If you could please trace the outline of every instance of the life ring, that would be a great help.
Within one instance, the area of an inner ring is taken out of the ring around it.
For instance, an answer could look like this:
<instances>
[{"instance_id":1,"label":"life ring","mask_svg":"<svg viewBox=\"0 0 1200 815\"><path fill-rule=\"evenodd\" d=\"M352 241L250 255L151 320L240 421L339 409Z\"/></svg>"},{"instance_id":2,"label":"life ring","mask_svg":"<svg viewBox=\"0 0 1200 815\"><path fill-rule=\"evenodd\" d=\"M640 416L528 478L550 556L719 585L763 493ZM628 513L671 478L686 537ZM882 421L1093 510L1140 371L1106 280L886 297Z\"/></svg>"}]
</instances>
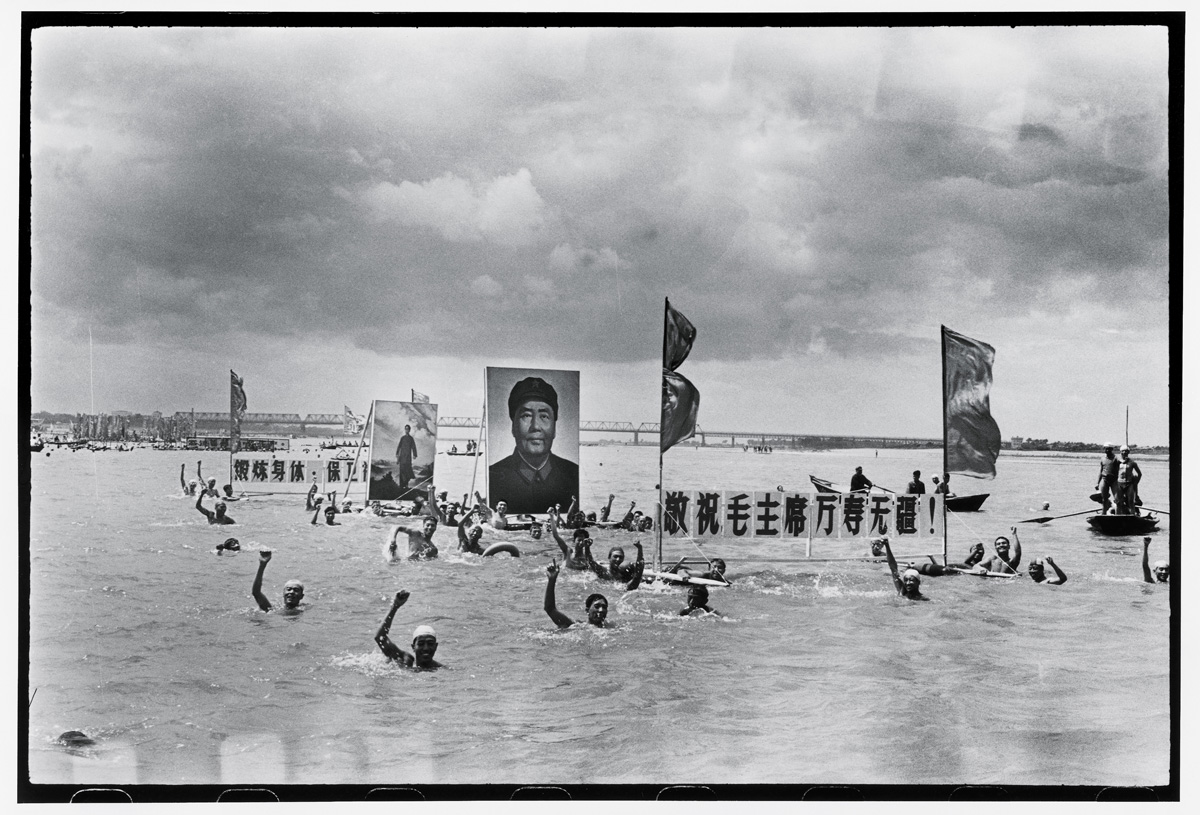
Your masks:
<instances>
[{"instance_id":1,"label":"life ring","mask_svg":"<svg viewBox=\"0 0 1200 815\"><path fill-rule=\"evenodd\" d=\"M514 557L520 557L520 553L518 549L514 544L506 542L498 542L489 546L483 551L482 556L486 557L505 552Z\"/></svg>"}]
</instances>

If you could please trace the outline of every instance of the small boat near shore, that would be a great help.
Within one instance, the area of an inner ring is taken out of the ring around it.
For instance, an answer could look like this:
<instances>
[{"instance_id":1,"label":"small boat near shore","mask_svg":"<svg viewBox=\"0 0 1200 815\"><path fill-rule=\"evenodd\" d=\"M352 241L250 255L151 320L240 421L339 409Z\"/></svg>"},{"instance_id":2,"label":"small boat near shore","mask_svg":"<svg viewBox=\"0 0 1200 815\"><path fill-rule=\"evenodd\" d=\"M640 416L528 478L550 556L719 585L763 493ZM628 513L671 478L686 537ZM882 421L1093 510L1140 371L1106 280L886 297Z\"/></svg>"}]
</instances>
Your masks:
<instances>
[{"instance_id":1,"label":"small boat near shore","mask_svg":"<svg viewBox=\"0 0 1200 815\"><path fill-rule=\"evenodd\" d=\"M946 509L955 512L969 512L978 511L990 494L989 493L965 496L951 496L946 499ZM833 482L810 475L810 479L817 492L846 494L852 492L849 488ZM870 493L881 494L891 492L878 486L873 486L869 491Z\"/></svg>"},{"instance_id":2,"label":"small boat near shore","mask_svg":"<svg viewBox=\"0 0 1200 815\"><path fill-rule=\"evenodd\" d=\"M1087 517L1087 521L1093 531L1101 534L1117 536L1129 536L1149 533L1157 530L1159 519L1153 514L1144 515L1128 514L1101 514Z\"/></svg>"}]
</instances>

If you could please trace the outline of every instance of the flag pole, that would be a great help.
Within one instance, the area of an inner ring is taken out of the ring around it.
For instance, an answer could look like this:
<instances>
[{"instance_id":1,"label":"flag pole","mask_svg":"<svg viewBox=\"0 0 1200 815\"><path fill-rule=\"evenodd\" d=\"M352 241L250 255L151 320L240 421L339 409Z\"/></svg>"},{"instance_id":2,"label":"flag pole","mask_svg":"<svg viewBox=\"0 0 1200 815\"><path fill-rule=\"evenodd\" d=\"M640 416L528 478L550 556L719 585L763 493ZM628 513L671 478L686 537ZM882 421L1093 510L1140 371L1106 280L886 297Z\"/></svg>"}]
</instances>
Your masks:
<instances>
[{"instance_id":1,"label":"flag pole","mask_svg":"<svg viewBox=\"0 0 1200 815\"><path fill-rule=\"evenodd\" d=\"M228 448L229 452L228 473L228 483L232 485L233 479L234 432L235 418L235 408L233 402L233 397L232 382L233 370L230 369L231 376L230 399L230 420L229 443Z\"/></svg>"},{"instance_id":2,"label":"flag pole","mask_svg":"<svg viewBox=\"0 0 1200 815\"><path fill-rule=\"evenodd\" d=\"M342 500L345 501L352 483L353 479L357 472L357 466L366 434L370 426L374 405L373 399L367 417L362 430L350 474ZM364 505L366 504L369 493L369 480L370 474L368 470L366 482L364 485Z\"/></svg>"},{"instance_id":3,"label":"flag pole","mask_svg":"<svg viewBox=\"0 0 1200 815\"><path fill-rule=\"evenodd\" d=\"M479 449L483 436L484 428L486 424L486 375L485 378L485 397L484 402L481 408L481 418L477 444L473 458L473 469L470 493L468 496L468 503L474 498L476 479L478 468Z\"/></svg>"},{"instance_id":4,"label":"flag pole","mask_svg":"<svg viewBox=\"0 0 1200 815\"><path fill-rule=\"evenodd\" d=\"M662 531L664 490L663 485L663 447L662 443L664 430L662 419L662 376L660 372L660 386L659 390L660 406L660 431L658 465L658 486L659 494L657 503L655 571L662 571ZM669 307L669 298L664 297L663 341L662 354L662 369L666 370L667 334Z\"/></svg>"},{"instance_id":5,"label":"flag pole","mask_svg":"<svg viewBox=\"0 0 1200 815\"><path fill-rule=\"evenodd\" d=\"M942 477L946 490L942 499L943 531L943 566L948 565L948 527L946 514L947 510L946 506L949 493L948 480L948 436L947 403L946 360L946 327L942 324L940 331L942 386L943 449L943 460Z\"/></svg>"}]
</instances>

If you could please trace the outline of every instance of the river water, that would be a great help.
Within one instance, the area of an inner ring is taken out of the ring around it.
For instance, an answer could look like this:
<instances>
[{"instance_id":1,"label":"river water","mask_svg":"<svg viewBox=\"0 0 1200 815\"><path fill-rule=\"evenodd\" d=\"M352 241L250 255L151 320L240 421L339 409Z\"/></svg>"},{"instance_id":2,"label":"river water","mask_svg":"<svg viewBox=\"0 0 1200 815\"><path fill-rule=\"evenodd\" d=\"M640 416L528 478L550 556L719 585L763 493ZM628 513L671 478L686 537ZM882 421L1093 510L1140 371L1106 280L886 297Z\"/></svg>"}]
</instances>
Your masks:
<instances>
[{"instance_id":1,"label":"river water","mask_svg":"<svg viewBox=\"0 0 1200 815\"><path fill-rule=\"evenodd\" d=\"M33 455L30 551L29 769L34 784L726 784L730 783L1148 785L1169 783L1169 588L1141 583L1141 540L1093 535L1082 517L1019 526L1026 558L1050 553L1070 577L1062 587L960 576L924 580L928 604L899 600L880 562L803 562L789 550L714 541L705 550L726 558L734 586L713 591L710 603L725 617L679 618L683 592L655 585L625 595L579 573L564 573L558 584L558 608L582 622L584 597L600 589L610 596L612 629L556 629L542 610L547 556L525 533L509 533L527 556L486 558L455 554L454 529L438 529L439 561L388 565L380 555L388 525L376 517L340 516L340 527L312 526L300 497L268 497L230 505L235 527L210 527L178 489L179 465L194 469L196 452L91 452ZM845 483L858 464L878 483L902 489L913 469L937 472L941 451L772 452L679 446L666 455L665 484L673 488L805 489L809 472ZM993 538L1024 517L1086 510L1097 467L1094 457L1004 455L994 482L955 479L959 493L992 492L982 511L949 519L951 555ZM612 491L618 517L632 499L649 511L657 495L657 450L616 445L581 448L584 509L597 509ZM386 662L371 638L399 588L413 595L397 615L392 638L404 648L416 623L435 625L446 670L418 675ZM260 545L274 548L263 589L278 607L285 579L303 579L309 607L299 616L260 613L249 595ZM470 488L473 458L438 456L437 486L459 496ZM1145 504L1168 510L1168 462L1141 460ZM57 734L74 728L97 739L94 747L69 752L53 744ZM650 554L652 536L606 531L596 549L643 539ZM232 533L251 551L216 558L211 549ZM1152 543L1152 559L1167 558L1169 519ZM205 471L225 472L227 458L206 453ZM689 545L671 541L665 557L689 555Z\"/></svg>"}]
</instances>

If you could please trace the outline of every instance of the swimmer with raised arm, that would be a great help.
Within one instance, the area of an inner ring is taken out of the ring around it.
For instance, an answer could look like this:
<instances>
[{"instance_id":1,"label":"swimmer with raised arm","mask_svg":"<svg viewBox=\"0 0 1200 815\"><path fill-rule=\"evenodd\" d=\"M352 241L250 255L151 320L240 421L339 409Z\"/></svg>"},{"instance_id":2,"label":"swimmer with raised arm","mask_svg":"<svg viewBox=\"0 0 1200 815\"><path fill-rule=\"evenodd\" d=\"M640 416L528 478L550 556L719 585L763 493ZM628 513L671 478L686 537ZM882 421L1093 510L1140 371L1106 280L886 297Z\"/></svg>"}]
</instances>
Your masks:
<instances>
[{"instance_id":1,"label":"swimmer with raised arm","mask_svg":"<svg viewBox=\"0 0 1200 815\"><path fill-rule=\"evenodd\" d=\"M587 530L577 528L574 532L574 552L570 549L559 533L554 514L552 513L548 524L553 538L564 555L564 564L568 569L580 571L589 569L587 551L591 543Z\"/></svg>"},{"instance_id":2,"label":"swimmer with raised arm","mask_svg":"<svg viewBox=\"0 0 1200 815\"><path fill-rule=\"evenodd\" d=\"M609 493L607 504L601 508L599 519L600 522L608 522L611 511L612 504L616 495Z\"/></svg>"},{"instance_id":3,"label":"swimmer with raised arm","mask_svg":"<svg viewBox=\"0 0 1200 815\"><path fill-rule=\"evenodd\" d=\"M390 531L387 553L387 559L392 563L404 557L399 553L398 544L398 535L403 532L409 536L408 549L406 556L408 560L425 560L438 558L438 549L432 542L432 538L439 522L434 516L424 516L419 527L398 525Z\"/></svg>"},{"instance_id":4,"label":"swimmer with raised arm","mask_svg":"<svg viewBox=\"0 0 1200 815\"><path fill-rule=\"evenodd\" d=\"M438 645L435 631L430 625L420 625L414 630L412 640L413 654L409 654L398 647L389 639L389 632L396 611L408 601L410 595L408 591L401 590L396 593L391 607L375 635L375 641L387 658L394 661L407 668L420 671L435 670L444 666L433 659Z\"/></svg>"},{"instance_id":5,"label":"swimmer with raised arm","mask_svg":"<svg viewBox=\"0 0 1200 815\"><path fill-rule=\"evenodd\" d=\"M590 546L585 547L585 558L590 568L602 579L620 582L627 582L636 577L639 583L644 566L644 559L643 550L640 542L636 542L637 556L636 561L632 564L622 566L625 554L622 547L615 546L610 549L607 562L603 567L595 561L591 553Z\"/></svg>"},{"instance_id":6,"label":"swimmer with raised arm","mask_svg":"<svg viewBox=\"0 0 1200 815\"><path fill-rule=\"evenodd\" d=\"M314 482L311 486L306 497L306 511L312 511L318 508L319 504L323 502L323 497L317 496L318 484Z\"/></svg>"},{"instance_id":7,"label":"swimmer with raised arm","mask_svg":"<svg viewBox=\"0 0 1200 815\"><path fill-rule=\"evenodd\" d=\"M268 612L273 609L272 605L261 590L263 577L266 566L272 556L272 550L264 548L259 550L260 558L257 573L252 586L252 594L263 612ZM302 602L304 595L304 587L300 580L290 579L284 584L283 597L284 613L296 613L303 611Z\"/></svg>"},{"instance_id":8,"label":"swimmer with raised arm","mask_svg":"<svg viewBox=\"0 0 1200 815\"><path fill-rule=\"evenodd\" d=\"M1143 548L1142 569L1144 582L1149 583L1169 583L1170 569L1168 562L1164 560L1157 560L1151 569L1148 558L1148 552L1151 541L1151 537L1143 537Z\"/></svg>"},{"instance_id":9,"label":"swimmer with raised arm","mask_svg":"<svg viewBox=\"0 0 1200 815\"><path fill-rule=\"evenodd\" d=\"M209 525L226 525L235 524L234 520L226 514L226 504L219 499L216 503L212 512L202 505L205 495L205 491L200 491L197 496L195 508L207 517Z\"/></svg>"},{"instance_id":10,"label":"swimmer with raised arm","mask_svg":"<svg viewBox=\"0 0 1200 815\"><path fill-rule=\"evenodd\" d=\"M475 521L476 515L472 513L460 523L457 529L459 543L458 547L459 551L480 555L484 552L485 548L482 544L483 528L481 523Z\"/></svg>"},{"instance_id":11,"label":"swimmer with raised arm","mask_svg":"<svg viewBox=\"0 0 1200 815\"><path fill-rule=\"evenodd\" d=\"M1058 566L1051 557L1048 555L1041 558L1035 558L1029 563L1027 570L1029 577L1036 583L1044 583L1048 585L1060 585L1067 582L1067 576ZM1047 578L1045 571L1045 565L1049 565L1055 573L1054 577Z\"/></svg>"},{"instance_id":12,"label":"swimmer with raised arm","mask_svg":"<svg viewBox=\"0 0 1200 815\"><path fill-rule=\"evenodd\" d=\"M555 584L560 570L556 560L546 567L548 578L544 600L544 610L554 623L561 629L568 628L576 623L556 608L555 598ZM607 627L606 620L608 609L608 601L602 594L594 593L587 598L585 605L588 624L598 627Z\"/></svg>"},{"instance_id":13,"label":"swimmer with raised arm","mask_svg":"<svg viewBox=\"0 0 1200 815\"><path fill-rule=\"evenodd\" d=\"M198 482L194 479L189 482L185 481L185 476L186 464L181 464L180 477L180 482L183 494L190 497L195 495Z\"/></svg>"},{"instance_id":14,"label":"swimmer with raised arm","mask_svg":"<svg viewBox=\"0 0 1200 815\"><path fill-rule=\"evenodd\" d=\"M210 497L219 498L220 494L217 488L215 478L204 479L201 469L202 461L198 459L197 464L197 475L205 495Z\"/></svg>"},{"instance_id":15,"label":"swimmer with raised arm","mask_svg":"<svg viewBox=\"0 0 1200 815\"><path fill-rule=\"evenodd\" d=\"M994 546L996 554L982 563L983 568L990 572L1009 573L1016 573L1021 560L1021 547L1016 526L1010 527L1012 534L1012 544L1006 536L999 536L995 539Z\"/></svg>"},{"instance_id":16,"label":"swimmer with raised arm","mask_svg":"<svg viewBox=\"0 0 1200 815\"><path fill-rule=\"evenodd\" d=\"M914 569L907 569L901 574L898 570L897 565L890 547L890 542L884 537L883 544L888 565L892 575L894 584L899 595L909 600L924 601L930 599L920 594L920 574Z\"/></svg>"}]
</instances>

